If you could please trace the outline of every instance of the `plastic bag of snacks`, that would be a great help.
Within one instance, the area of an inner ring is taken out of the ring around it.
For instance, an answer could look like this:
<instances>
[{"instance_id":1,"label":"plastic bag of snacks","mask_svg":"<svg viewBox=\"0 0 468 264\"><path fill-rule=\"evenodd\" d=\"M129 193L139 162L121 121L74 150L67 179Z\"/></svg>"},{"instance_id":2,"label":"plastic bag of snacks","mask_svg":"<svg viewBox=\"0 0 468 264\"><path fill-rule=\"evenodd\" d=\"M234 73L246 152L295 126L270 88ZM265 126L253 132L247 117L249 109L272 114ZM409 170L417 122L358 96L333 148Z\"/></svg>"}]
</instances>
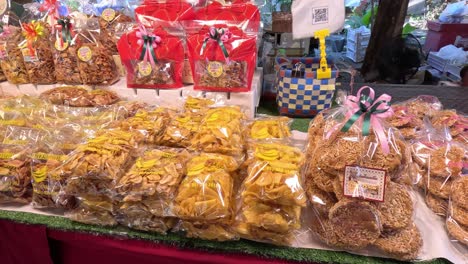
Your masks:
<instances>
[{"instance_id":1,"label":"plastic bag of snacks","mask_svg":"<svg viewBox=\"0 0 468 264\"><path fill-rule=\"evenodd\" d=\"M156 232L160 233L165 234L176 224L177 220L172 217L161 217L152 213L154 206L152 200L144 200L146 201L132 202L125 202L120 204L116 211L116 219L119 224L126 226L133 229L152 232Z\"/></svg>"},{"instance_id":2,"label":"plastic bag of snacks","mask_svg":"<svg viewBox=\"0 0 468 264\"><path fill-rule=\"evenodd\" d=\"M99 24L97 18L90 18L77 29L78 31L80 41L77 44L78 67L80 71L80 76L83 84L94 85L108 85L112 84L118 80L119 74L116 65L112 56L105 47L102 42L102 36L99 28Z\"/></svg>"},{"instance_id":3,"label":"plastic bag of snacks","mask_svg":"<svg viewBox=\"0 0 468 264\"><path fill-rule=\"evenodd\" d=\"M256 143L249 155L247 172L247 176L241 185L238 210L235 228L238 233L244 238L259 241L267 241L275 244L286 245L290 245L294 239L295 231L301 227L300 218L302 209L306 204L306 196L303 188L300 173L304 160L304 156L300 149L279 143Z\"/></svg>"},{"instance_id":4,"label":"plastic bag of snacks","mask_svg":"<svg viewBox=\"0 0 468 264\"><path fill-rule=\"evenodd\" d=\"M23 145L12 145L0 144L0 203L10 202L29 203L31 199L32 191L31 183L30 156L30 150Z\"/></svg>"},{"instance_id":5,"label":"plastic bag of snacks","mask_svg":"<svg viewBox=\"0 0 468 264\"><path fill-rule=\"evenodd\" d=\"M245 138L248 140L253 140L276 139L286 139L291 137L291 131L289 127L292 121L289 117L264 117L260 117L248 122L248 124L245 130Z\"/></svg>"},{"instance_id":6,"label":"plastic bag of snacks","mask_svg":"<svg viewBox=\"0 0 468 264\"><path fill-rule=\"evenodd\" d=\"M468 199L467 201L468 193L468 175L465 174L458 178L454 180L451 186L450 206L448 212L448 216L446 222L446 227L448 232L453 240L466 246L468 246ZM468 168L468 167L465 163L465 168Z\"/></svg>"},{"instance_id":7,"label":"plastic bag of snacks","mask_svg":"<svg viewBox=\"0 0 468 264\"><path fill-rule=\"evenodd\" d=\"M186 165L191 156L185 149L158 148L156 149L148 149L143 154L123 177L119 179L115 187L116 194L125 202L136 202L146 200L146 197L159 198L167 206L162 206L167 209L176 191L186 172ZM160 212L159 216L165 216L164 212Z\"/></svg>"},{"instance_id":8,"label":"plastic bag of snacks","mask_svg":"<svg viewBox=\"0 0 468 264\"><path fill-rule=\"evenodd\" d=\"M56 80L52 46L50 44L50 26L46 23L42 21L34 21L34 20L29 23L24 23L22 26L23 30L22 33L24 37L24 41L20 45L23 58L30 82L34 84L54 84Z\"/></svg>"},{"instance_id":9,"label":"plastic bag of snacks","mask_svg":"<svg viewBox=\"0 0 468 264\"><path fill-rule=\"evenodd\" d=\"M424 127L424 123L423 121L426 116L430 118L434 116L437 112L441 110L442 106L440 102L436 97L428 96L425 95L392 105L394 115L389 118L388 119L389 124L394 127L398 129L403 136L408 140L413 139L417 136L417 133L421 131Z\"/></svg>"},{"instance_id":10,"label":"plastic bag of snacks","mask_svg":"<svg viewBox=\"0 0 468 264\"><path fill-rule=\"evenodd\" d=\"M234 205L233 196L233 185L235 176L234 172L238 169L238 163L231 157L218 154L201 154L192 158L187 165L187 175L179 186L177 194L174 200L173 213L185 223L177 229L185 231L188 236L209 239L224 240L236 238L230 228L232 225ZM225 231L217 233L217 231L221 229Z\"/></svg>"},{"instance_id":11,"label":"plastic bag of snacks","mask_svg":"<svg viewBox=\"0 0 468 264\"><path fill-rule=\"evenodd\" d=\"M122 24L127 24L133 21L131 17L127 15L124 8L120 7L109 7L104 9L99 17L99 23L101 31L102 38L102 43L106 48L107 51L112 55L116 55L119 53L117 49L117 36L116 34Z\"/></svg>"},{"instance_id":12,"label":"plastic bag of snacks","mask_svg":"<svg viewBox=\"0 0 468 264\"><path fill-rule=\"evenodd\" d=\"M78 42L81 41L81 37L76 35L75 21L68 17L57 20L55 27L55 37L52 38L53 50L52 49L54 61L56 78L58 83L73 84L83 84L78 66L77 47Z\"/></svg>"},{"instance_id":13,"label":"plastic bag of snacks","mask_svg":"<svg viewBox=\"0 0 468 264\"><path fill-rule=\"evenodd\" d=\"M111 195L114 184L124 173L134 158L136 143L134 133L118 130L108 130L94 138L89 140L86 144L81 145L73 152L69 155L63 166L60 167L56 177L66 180L66 185L63 190L64 194L73 195L89 194L96 195Z\"/></svg>"},{"instance_id":14,"label":"plastic bag of snacks","mask_svg":"<svg viewBox=\"0 0 468 264\"><path fill-rule=\"evenodd\" d=\"M459 113L455 110L442 110L435 112L431 119L432 126L437 129L443 129L445 128L449 130L449 133L453 140L464 144L468 144L468 117L465 115Z\"/></svg>"},{"instance_id":15,"label":"plastic bag of snacks","mask_svg":"<svg viewBox=\"0 0 468 264\"><path fill-rule=\"evenodd\" d=\"M65 212L65 216L69 218L74 221L90 224L108 226L112 226L117 225L117 221L115 220L114 215L115 205L112 200L106 196L87 195L78 198L78 206L74 209L70 211Z\"/></svg>"},{"instance_id":16,"label":"plastic bag of snacks","mask_svg":"<svg viewBox=\"0 0 468 264\"><path fill-rule=\"evenodd\" d=\"M356 96L348 96L343 106L326 111L316 119L309 129L310 143L307 150L308 162L306 166L306 185L307 193L312 204L313 212L309 226L312 232L323 242L330 246L351 250L358 250L373 245L386 255L403 260L417 259L422 243L420 232L412 220L413 210L413 201L405 186L396 182L403 181L402 173L407 167L410 157L407 147L400 138L400 134L395 129L385 126L384 119L392 116L393 112L389 105L391 97L385 94L377 98L370 87L362 87Z\"/></svg>"},{"instance_id":17,"label":"plastic bag of snacks","mask_svg":"<svg viewBox=\"0 0 468 264\"><path fill-rule=\"evenodd\" d=\"M197 132L191 140L191 144L190 149L200 151L229 155L242 158L244 149L242 130L242 123L246 118L239 106L225 106L223 107L215 107L211 108L205 113L200 126Z\"/></svg>"},{"instance_id":18,"label":"plastic bag of snacks","mask_svg":"<svg viewBox=\"0 0 468 264\"><path fill-rule=\"evenodd\" d=\"M194 78L194 89L198 90L219 91L228 91L241 92L250 91L252 80L254 74L256 62L256 35L253 33L246 33L237 27L224 24L219 24L211 26L204 25L201 29L195 25L188 23L189 27L194 26L195 28L187 38L187 44L189 52L189 57Z\"/></svg>"},{"instance_id":19,"label":"plastic bag of snacks","mask_svg":"<svg viewBox=\"0 0 468 264\"><path fill-rule=\"evenodd\" d=\"M60 105L64 105L76 107L105 106L110 105L116 103L119 99L118 95L113 92L99 89L91 91L85 88L77 86L64 86L60 87L54 88L44 92L39 96L44 99L53 104Z\"/></svg>"},{"instance_id":20,"label":"plastic bag of snacks","mask_svg":"<svg viewBox=\"0 0 468 264\"><path fill-rule=\"evenodd\" d=\"M22 34L20 29L15 27L9 26L5 26L1 37L0 38L0 64L3 71L8 81L13 84L25 84L30 82L25 64L23 58L22 52L19 46L22 40Z\"/></svg>"},{"instance_id":21,"label":"plastic bag of snacks","mask_svg":"<svg viewBox=\"0 0 468 264\"><path fill-rule=\"evenodd\" d=\"M184 59L184 51L183 42L181 38L169 33L161 27L145 27L142 23L138 27L127 33L122 36L119 41L118 46L122 61L127 70L127 86L133 88L177 88L182 87L182 75Z\"/></svg>"}]
</instances>

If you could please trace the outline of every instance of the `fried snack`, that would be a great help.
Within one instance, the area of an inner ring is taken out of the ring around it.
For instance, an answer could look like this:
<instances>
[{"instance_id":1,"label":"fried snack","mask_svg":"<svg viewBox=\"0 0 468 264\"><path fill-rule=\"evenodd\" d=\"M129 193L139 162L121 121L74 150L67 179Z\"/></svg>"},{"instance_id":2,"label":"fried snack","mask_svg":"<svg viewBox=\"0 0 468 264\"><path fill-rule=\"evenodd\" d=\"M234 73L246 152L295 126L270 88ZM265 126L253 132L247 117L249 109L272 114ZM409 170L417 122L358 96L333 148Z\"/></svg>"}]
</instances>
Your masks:
<instances>
[{"instance_id":1,"label":"fried snack","mask_svg":"<svg viewBox=\"0 0 468 264\"><path fill-rule=\"evenodd\" d=\"M251 122L247 127L245 133L246 137L253 140L266 139L282 139L291 137L291 132L289 127L290 119L287 117L276 117L274 118L263 118L257 119Z\"/></svg>"},{"instance_id":2,"label":"fried snack","mask_svg":"<svg viewBox=\"0 0 468 264\"><path fill-rule=\"evenodd\" d=\"M132 22L132 18L126 15L121 12L116 11L114 16L110 19L104 19L103 17L99 17L99 24L101 31L101 40L102 44L111 55L118 55L117 44L118 39L116 33L117 26L121 23L127 23Z\"/></svg>"},{"instance_id":3,"label":"fried snack","mask_svg":"<svg viewBox=\"0 0 468 264\"><path fill-rule=\"evenodd\" d=\"M311 219L311 223L309 226L314 235L315 235L323 242L327 245L332 247L341 248L346 248L346 245L341 242L340 243L340 239L334 230L334 226L328 218L328 216L324 217L316 212L315 212Z\"/></svg>"},{"instance_id":4,"label":"fried snack","mask_svg":"<svg viewBox=\"0 0 468 264\"><path fill-rule=\"evenodd\" d=\"M453 180L449 178L443 179L444 178L432 177L426 181L426 187L428 192L440 198L444 199L448 199L450 195L451 191L451 187Z\"/></svg>"},{"instance_id":5,"label":"fried snack","mask_svg":"<svg viewBox=\"0 0 468 264\"><path fill-rule=\"evenodd\" d=\"M451 217L460 224L464 226L468 226L468 210L465 209L460 206L456 205L457 204L452 203L450 209L451 207Z\"/></svg>"},{"instance_id":6,"label":"fried snack","mask_svg":"<svg viewBox=\"0 0 468 264\"><path fill-rule=\"evenodd\" d=\"M449 217L446 222L446 225L448 232L453 238L466 246L468 246L468 227L460 224L456 222L453 218Z\"/></svg>"},{"instance_id":7,"label":"fried snack","mask_svg":"<svg viewBox=\"0 0 468 264\"><path fill-rule=\"evenodd\" d=\"M174 62L170 61L162 61L160 60L154 64L156 65L150 65L152 71L148 74L142 74L139 65L135 62L133 78L132 77L131 83L137 84L152 85L158 84L173 85L175 81L173 76L175 76L174 71L175 66ZM144 63L143 61L139 63Z\"/></svg>"},{"instance_id":8,"label":"fried snack","mask_svg":"<svg viewBox=\"0 0 468 264\"><path fill-rule=\"evenodd\" d=\"M381 220L380 212L368 203L355 200L342 200L336 204L330 209L329 216L330 222L334 231L345 248L356 250L364 248L369 245L374 243L380 236L382 228L380 218Z\"/></svg>"},{"instance_id":9,"label":"fried snack","mask_svg":"<svg viewBox=\"0 0 468 264\"><path fill-rule=\"evenodd\" d=\"M4 74L2 69L1 68L0 66L0 81L2 81L2 82L7 80L5 74ZM2 98L5 96L0 96Z\"/></svg>"},{"instance_id":10,"label":"fried snack","mask_svg":"<svg viewBox=\"0 0 468 264\"><path fill-rule=\"evenodd\" d=\"M27 70L25 66L23 56L21 50L18 46L22 40L21 30L18 28L9 27L11 33L6 36L5 38L0 41L0 45L4 50L5 53L0 60L0 64L3 71L8 81L13 84L26 84L30 82L28 75Z\"/></svg>"},{"instance_id":11,"label":"fried snack","mask_svg":"<svg viewBox=\"0 0 468 264\"><path fill-rule=\"evenodd\" d=\"M118 195L122 196L124 202L132 202L143 201L144 196L158 197L162 198L169 205L170 200L176 191L186 172L186 165L191 156L185 149L176 149L162 148L156 149L148 150L141 156L131 168L117 183L115 189Z\"/></svg>"},{"instance_id":12,"label":"fried snack","mask_svg":"<svg viewBox=\"0 0 468 264\"><path fill-rule=\"evenodd\" d=\"M55 70L56 79L58 83L63 83L71 85L76 85L84 83L81 78L80 73L78 66L77 47L76 45L72 45L69 43L64 44L62 47L58 46L58 48L53 49L53 56L54 60Z\"/></svg>"},{"instance_id":13,"label":"fried snack","mask_svg":"<svg viewBox=\"0 0 468 264\"><path fill-rule=\"evenodd\" d=\"M333 191L335 195L338 200L342 200L346 197L344 195L344 190L342 178L341 180L340 177L336 177L332 183L333 185Z\"/></svg>"},{"instance_id":14,"label":"fried snack","mask_svg":"<svg viewBox=\"0 0 468 264\"><path fill-rule=\"evenodd\" d=\"M301 181L299 173L305 157L299 149L282 144L270 143L260 143L255 145L252 161L249 162L248 175L243 184L244 186L241 196L244 202L248 203L252 200L261 201L267 203L273 203L279 205L304 207L306 203L306 196Z\"/></svg>"},{"instance_id":15,"label":"fried snack","mask_svg":"<svg viewBox=\"0 0 468 264\"><path fill-rule=\"evenodd\" d=\"M451 201L456 205L468 210L468 201L467 197L468 193L468 176L464 176L457 179L452 183L451 196Z\"/></svg>"},{"instance_id":16,"label":"fried snack","mask_svg":"<svg viewBox=\"0 0 468 264\"><path fill-rule=\"evenodd\" d=\"M119 98L114 92L103 90L96 90L90 91L82 87L76 86L64 86L60 87L54 88L42 93L40 96L42 99L46 100L51 103L57 105L64 105L78 107L105 106L113 104L117 102Z\"/></svg>"},{"instance_id":17,"label":"fried snack","mask_svg":"<svg viewBox=\"0 0 468 264\"><path fill-rule=\"evenodd\" d=\"M441 110L442 106L437 100L436 98L426 98L423 96L421 96L417 98L406 103L406 107L407 107L409 113L415 115L421 120L426 116L430 117L434 116L437 112Z\"/></svg>"},{"instance_id":18,"label":"fried snack","mask_svg":"<svg viewBox=\"0 0 468 264\"><path fill-rule=\"evenodd\" d=\"M179 229L183 230L186 236L190 238L198 238L207 240L226 241L238 239L238 235L230 229L230 225L225 224L213 223L199 223L195 222L181 221L179 224Z\"/></svg>"},{"instance_id":19,"label":"fried snack","mask_svg":"<svg viewBox=\"0 0 468 264\"><path fill-rule=\"evenodd\" d=\"M155 144L157 143L164 132L167 125L170 121L171 116L167 109L161 108L151 110L140 109L134 116L119 122L118 127L123 130L128 131L136 131L141 132L137 139L138 143Z\"/></svg>"},{"instance_id":20,"label":"fried snack","mask_svg":"<svg viewBox=\"0 0 468 264\"><path fill-rule=\"evenodd\" d=\"M30 202L32 192L30 163L31 163L29 150L27 147L20 145L4 145L0 145L0 203L5 202L17 202L26 204Z\"/></svg>"},{"instance_id":21,"label":"fried snack","mask_svg":"<svg viewBox=\"0 0 468 264\"><path fill-rule=\"evenodd\" d=\"M173 227L174 227L177 221L175 218L169 217L160 217L151 213L152 202L140 201L138 202L125 202L121 204L117 209L116 215L116 219L119 224L126 226L133 229L145 231L155 232L165 234Z\"/></svg>"},{"instance_id":22,"label":"fried snack","mask_svg":"<svg viewBox=\"0 0 468 264\"><path fill-rule=\"evenodd\" d=\"M391 182L387 185L387 188L385 193L384 202L376 203L377 210L379 210L381 218L380 219L385 232L396 230L400 230L408 226L411 222L412 217L413 213L413 205L412 200L409 194L402 185Z\"/></svg>"},{"instance_id":23,"label":"fried snack","mask_svg":"<svg viewBox=\"0 0 468 264\"><path fill-rule=\"evenodd\" d=\"M321 216L325 216L327 219L330 209L339 201L332 192L326 192L320 189L317 184L309 179L306 179L305 185L306 187L306 192L315 212Z\"/></svg>"},{"instance_id":24,"label":"fried snack","mask_svg":"<svg viewBox=\"0 0 468 264\"><path fill-rule=\"evenodd\" d=\"M426 203L429 208L430 209L436 214L444 217L447 215L448 205L448 201L444 199L438 197L429 193L427 193L425 199Z\"/></svg>"},{"instance_id":25,"label":"fried snack","mask_svg":"<svg viewBox=\"0 0 468 264\"><path fill-rule=\"evenodd\" d=\"M118 225L116 221L113 214L115 205L113 203L108 197L104 196L89 196L80 197L78 207L70 211L65 213L65 216L74 221L89 224L108 226L113 226Z\"/></svg>"},{"instance_id":26,"label":"fried snack","mask_svg":"<svg viewBox=\"0 0 468 264\"><path fill-rule=\"evenodd\" d=\"M246 62L231 61L227 65L226 62L220 61L216 62L222 65L223 70L221 76L214 76L208 69L209 63L201 60L197 62L196 68L199 73L199 86L205 87L228 88L239 88L246 87L247 83L247 66Z\"/></svg>"},{"instance_id":27,"label":"fried snack","mask_svg":"<svg viewBox=\"0 0 468 264\"><path fill-rule=\"evenodd\" d=\"M211 99L194 97L192 96L188 96L185 101L184 106L184 110L193 113L197 113L202 114L209 110L209 107L215 105L215 100Z\"/></svg>"},{"instance_id":28,"label":"fried snack","mask_svg":"<svg viewBox=\"0 0 468 264\"><path fill-rule=\"evenodd\" d=\"M50 43L49 36L50 38L50 26L46 22L40 21L36 21L31 23L35 23L34 26L38 26L43 28L42 35L36 36L34 41L30 44L26 45L23 49L23 57L25 66L27 70L28 76L31 83L36 84L53 84L56 82L55 69L52 49ZM25 51L27 52L28 56L25 56ZM32 50L33 54L30 54Z\"/></svg>"},{"instance_id":29,"label":"fried snack","mask_svg":"<svg viewBox=\"0 0 468 264\"><path fill-rule=\"evenodd\" d=\"M233 186L233 180L229 174L238 168L238 164L232 157L216 154L202 154L191 159L187 165L187 175L180 185L174 201L175 204L174 209L175 215L184 220L207 221L214 221L231 217L233 204L232 202Z\"/></svg>"},{"instance_id":30,"label":"fried snack","mask_svg":"<svg viewBox=\"0 0 468 264\"><path fill-rule=\"evenodd\" d=\"M192 141L194 136L199 130L201 122L202 117L200 115L189 112L186 112L175 115L170 121L161 137L157 140L161 145L171 147L189 147Z\"/></svg>"},{"instance_id":31,"label":"fried snack","mask_svg":"<svg viewBox=\"0 0 468 264\"><path fill-rule=\"evenodd\" d=\"M454 136L461 130L453 129L452 131L452 127L454 127L460 120L462 125L464 117L458 115L456 111L457 110L447 109L436 112L436 114L431 118L431 122L434 127L438 129L447 128L449 128L452 136Z\"/></svg>"},{"instance_id":32,"label":"fried snack","mask_svg":"<svg viewBox=\"0 0 468 264\"><path fill-rule=\"evenodd\" d=\"M463 162L466 162L468 159L468 155L464 148L454 145L447 145L437 149L431 153L430 157L429 171L431 176L442 177L444 178L449 177L453 179L460 175L463 167Z\"/></svg>"},{"instance_id":33,"label":"fried snack","mask_svg":"<svg viewBox=\"0 0 468 264\"><path fill-rule=\"evenodd\" d=\"M382 233L381 237L377 239L374 245L388 255L394 258L405 261L413 260L417 258L422 247L423 242L421 236L420 232L414 224L410 224L405 228L400 230L389 232Z\"/></svg>"},{"instance_id":34,"label":"fried snack","mask_svg":"<svg viewBox=\"0 0 468 264\"><path fill-rule=\"evenodd\" d=\"M327 173L320 169L314 166L309 166L309 168L308 168L305 176L310 182L314 182L317 186L317 187L323 191L328 192L334 192L333 182L336 177L334 175Z\"/></svg>"},{"instance_id":35,"label":"fried snack","mask_svg":"<svg viewBox=\"0 0 468 264\"><path fill-rule=\"evenodd\" d=\"M206 113L198 132L194 136L191 141L190 149L212 153L218 153L227 155L238 156L242 155L244 146L241 128L241 121L246 118L239 106L227 106L225 107L221 107L209 109Z\"/></svg>"},{"instance_id":36,"label":"fried snack","mask_svg":"<svg viewBox=\"0 0 468 264\"><path fill-rule=\"evenodd\" d=\"M104 46L93 43L88 43L79 47L78 51L78 67L80 71L80 75L84 85L110 85L117 81L119 76L118 70L112 57L108 52ZM85 52L87 53L80 58L80 54Z\"/></svg>"}]
</instances>

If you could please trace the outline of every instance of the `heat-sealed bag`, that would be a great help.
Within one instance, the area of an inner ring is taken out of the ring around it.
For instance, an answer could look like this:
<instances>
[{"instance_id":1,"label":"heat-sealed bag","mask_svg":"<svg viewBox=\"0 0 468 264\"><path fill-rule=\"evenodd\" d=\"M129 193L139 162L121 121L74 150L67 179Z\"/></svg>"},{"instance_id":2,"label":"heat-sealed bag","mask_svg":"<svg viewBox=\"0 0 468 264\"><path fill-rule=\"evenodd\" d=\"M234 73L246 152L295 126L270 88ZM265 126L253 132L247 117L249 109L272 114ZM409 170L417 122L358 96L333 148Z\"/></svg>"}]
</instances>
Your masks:
<instances>
[{"instance_id":1,"label":"heat-sealed bag","mask_svg":"<svg viewBox=\"0 0 468 264\"><path fill-rule=\"evenodd\" d=\"M302 185L302 179L300 175L305 157L300 149L280 143L255 143L253 149L249 154L247 176L241 185L239 195L239 202L235 228L241 237L258 241L267 241L276 244L289 245L293 242L296 230L301 227L301 210L306 204L306 195Z\"/></svg>"},{"instance_id":2,"label":"heat-sealed bag","mask_svg":"<svg viewBox=\"0 0 468 264\"><path fill-rule=\"evenodd\" d=\"M118 224L114 217L114 213L116 205L107 196L87 195L78 198L78 206L74 209L66 212L65 216L74 221L89 224L108 226L114 226Z\"/></svg>"},{"instance_id":3,"label":"heat-sealed bag","mask_svg":"<svg viewBox=\"0 0 468 264\"><path fill-rule=\"evenodd\" d=\"M182 38L169 33L161 27L146 27L141 24L136 28L122 36L119 41L118 46L122 61L127 71L127 86L131 88L177 88L182 87L182 75L184 59L184 50Z\"/></svg>"},{"instance_id":4,"label":"heat-sealed bag","mask_svg":"<svg viewBox=\"0 0 468 264\"><path fill-rule=\"evenodd\" d=\"M0 144L0 203L17 202L26 204L30 202L32 193L30 162L31 162L29 149L23 145L14 145Z\"/></svg>"},{"instance_id":5,"label":"heat-sealed bag","mask_svg":"<svg viewBox=\"0 0 468 264\"><path fill-rule=\"evenodd\" d=\"M194 89L199 90L233 92L241 92L250 91L252 81L256 65L256 35L252 33L246 33L237 27L224 24L219 24L215 25L206 25L199 29L195 29L187 38L187 44L192 71L194 79Z\"/></svg>"},{"instance_id":6,"label":"heat-sealed bag","mask_svg":"<svg viewBox=\"0 0 468 264\"><path fill-rule=\"evenodd\" d=\"M394 104L392 107L394 115L389 118L388 119L389 124L396 128L398 128L400 132L407 140L414 139L417 135L424 127L424 117L432 118L437 112L441 110L442 106L440 102L437 98L430 96L419 96L416 98L410 99L410 100Z\"/></svg>"},{"instance_id":7,"label":"heat-sealed bag","mask_svg":"<svg viewBox=\"0 0 468 264\"><path fill-rule=\"evenodd\" d=\"M83 84L92 85L108 85L112 84L118 80L119 74L114 59L102 42L102 36L99 28L99 24L97 18L90 18L82 25L78 32L78 37L80 40L77 44L77 48L78 66Z\"/></svg>"},{"instance_id":8,"label":"heat-sealed bag","mask_svg":"<svg viewBox=\"0 0 468 264\"><path fill-rule=\"evenodd\" d=\"M49 25L42 21L36 21L34 20L29 23L24 23L22 26L23 29L22 33L24 37L24 41L19 44L30 82L34 84L54 84L56 81L54 61L52 48L50 44L51 34L51 29Z\"/></svg>"},{"instance_id":9,"label":"heat-sealed bag","mask_svg":"<svg viewBox=\"0 0 468 264\"><path fill-rule=\"evenodd\" d=\"M0 64L3 71L8 81L13 84L25 84L30 82L28 74L20 47L18 46L22 40L22 34L20 29L12 26L5 26L1 37L0 38Z\"/></svg>"},{"instance_id":10,"label":"heat-sealed bag","mask_svg":"<svg viewBox=\"0 0 468 264\"><path fill-rule=\"evenodd\" d=\"M209 109L205 114L202 120L201 125L191 141L190 149L212 153L218 153L242 158L244 149L242 130L242 123L245 118L245 116L240 107L236 106L226 106L222 107L214 107Z\"/></svg>"},{"instance_id":11,"label":"heat-sealed bag","mask_svg":"<svg viewBox=\"0 0 468 264\"><path fill-rule=\"evenodd\" d=\"M387 127L384 120L392 116L393 112L389 104L392 97L385 94L376 98L374 91L368 87L362 87L356 96L348 96L344 105L326 111L314 121L309 129L310 142L308 146L305 178L307 194L312 205L313 213L308 221L310 230L324 243L330 246L355 251L373 245L381 252L393 258L404 260L417 259L423 243L418 227L413 223L413 202L406 186L398 182L408 182L404 173L410 161L409 150L398 131L391 127Z\"/></svg>"}]
</instances>

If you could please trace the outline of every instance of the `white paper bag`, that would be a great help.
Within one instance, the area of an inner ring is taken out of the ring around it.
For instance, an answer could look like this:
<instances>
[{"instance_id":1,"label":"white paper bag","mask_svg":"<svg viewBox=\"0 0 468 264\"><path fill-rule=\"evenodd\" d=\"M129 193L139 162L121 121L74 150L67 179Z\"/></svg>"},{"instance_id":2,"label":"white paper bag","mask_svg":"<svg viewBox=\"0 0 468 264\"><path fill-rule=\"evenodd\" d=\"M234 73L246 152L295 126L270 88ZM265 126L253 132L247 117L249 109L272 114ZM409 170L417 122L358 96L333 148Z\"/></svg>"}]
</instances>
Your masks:
<instances>
[{"instance_id":1,"label":"white paper bag","mask_svg":"<svg viewBox=\"0 0 468 264\"><path fill-rule=\"evenodd\" d=\"M296 39L308 38L313 37L315 32L322 29L329 29L330 33L333 33L342 29L345 21L345 0L294 0L292 5L293 27L293 38Z\"/></svg>"}]
</instances>

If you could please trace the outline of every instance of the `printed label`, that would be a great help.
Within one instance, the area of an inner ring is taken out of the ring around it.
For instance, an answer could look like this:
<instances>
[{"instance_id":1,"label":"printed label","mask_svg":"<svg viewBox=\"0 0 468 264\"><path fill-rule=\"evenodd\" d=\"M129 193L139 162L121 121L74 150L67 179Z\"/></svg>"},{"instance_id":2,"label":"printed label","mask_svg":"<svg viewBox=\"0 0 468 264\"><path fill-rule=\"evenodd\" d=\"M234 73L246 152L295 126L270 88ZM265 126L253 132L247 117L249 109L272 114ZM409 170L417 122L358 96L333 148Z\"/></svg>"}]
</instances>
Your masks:
<instances>
[{"instance_id":1,"label":"printed label","mask_svg":"<svg viewBox=\"0 0 468 264\"><path fill-rule=\"evenodd\" d=\"M92 53L91 48L87 46L82 46L84 47L79 48L77 54L78 58L83 61L86 62L90 61L92 57Z\"/></svg>"},{"instance_id":2,"label":"printed label","mask_svg":"<svg viewBox=\"0 0 468 264\"><path fill-rule=\"evenodd\" d=\"M210 61L207 68L208 73L213 77L217 78L221 76L222 75L224 70L223 68L223 64L219 62L215 61Z\"/></svg>"},{"instance_id":3,"label":"printed label","mask_svg":"<svg viewBox=\"0 0 468 264\"><path fill-rule=\"evenodd\" d=\"M109 22L113 20L114 20L114 19L116 15L116 14L115 10L110 8L106 8L102 13L101 16L105 21Z\"/></svg>"},{"instance_id":4,"label":"printed label","mask_svg":"<svg viewBox=\"0 0 468 264\"><path fill-rule=\"evenodd\" d=\"M368 168L352 166L346 166L344 182L343 181L344 192L344 196L364 199L365 200L378 201L383 202L384 200L385 184L386 172L383 170Z\"/></svg>"},{"instance_id":5,"label":"printed label","mask_svg":"<svg viewBox=\"0 0 468 264\"><path fill-rule=\"evenodd\" d=\"M56 50L61 51L63 51L67 49L69 45L68 42L63 42L61 39L57 39L55 42L54 46Z\"/></svg>"},{"instance_id":6,"label":"printed label","mask_svg":"<svg viewBox=\"0 0 468 264\"><path fill-rule=\"evenodd\" d=\"M38 60L37 53L35 49L25 48L24 47L21 51L23 56L24 61L27 62L37 62Z\"/></svg>"},{"instance_id":7,"label":"printed label","mask_svg":"<svg viewBox=\"0 0 468 264\"><path fill-rule=\"evenodd\" d=\"M140 75L144 77L149 76L152 72L152 67L150 63L145 61L142 61L138 63L138 71Z\"/></svg>"},{"instance_id":8,"label":"printed label","mask_svg":"<svg viewBox=\"0 0 468 264\"><path fill-rule=\"evenodd\" d=\"M35 183L39 183L45 181L47 178L47 173L48 169L47 166L43 166L41 167L36 169L32 171L32 176Z\"/></svg>"},{"instance_id":9,"label":"printed label","mask_svg":"<svg viewBox=\"0 0 468 264\"><path fill-rule=\"evenodd\" d=\"M312 23L313 25L318 24L328 23L329 19L329 8L327 7L320 7L316 8L313 8L312 11Z\"/></svg>"},{"instance_id":10,"label":"printed label","mask_svg":"<svg viewBox=\"0 0 468 264\"><path fill-rule=\"evenodd\" d=\"M0 15L2 15L7 11L8 5L8 1L6 0L0 0Z\"/></svg>"}]
</instances>

